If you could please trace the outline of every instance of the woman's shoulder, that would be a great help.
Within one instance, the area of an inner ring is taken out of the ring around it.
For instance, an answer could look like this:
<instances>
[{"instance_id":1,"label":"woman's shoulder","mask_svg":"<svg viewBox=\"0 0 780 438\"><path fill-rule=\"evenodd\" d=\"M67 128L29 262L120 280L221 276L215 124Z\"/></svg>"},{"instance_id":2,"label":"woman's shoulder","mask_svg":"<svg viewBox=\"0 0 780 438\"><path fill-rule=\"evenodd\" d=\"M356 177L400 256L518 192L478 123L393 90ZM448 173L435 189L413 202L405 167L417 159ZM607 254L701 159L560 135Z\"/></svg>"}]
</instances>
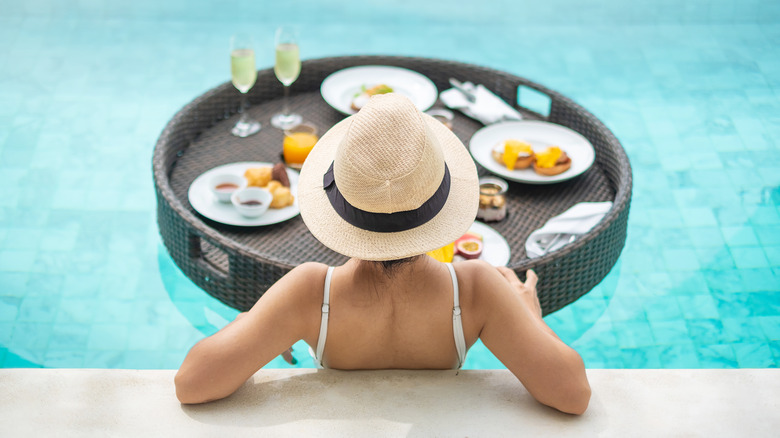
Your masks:
<instances>
[{"instance_id":1,"label":"woman's shoulder","mask_svg":"<svg viewBox=\"0 0 780 438\"><path fill-rule=\"evenodd\" d=\"M477 287L484 283L491 283L501 278L501 277L496 268L484 260L474 259L454 263L453 265L455 268L459 281L462 277L464 281L472 282Z\"/></svg>"},{"instance_id":2,"label":"woman's shoulder","mask_svg":"<svg viewBox=\"0 0 780 438\"><path fill-rule=\"evenodd\" d=\"M269 292L273 291L284 294L287 298L296 300L305 299L314 296L321 296L323 291L325 276L328 268L325 264L313 262L307 262L293 268L269 289Z\"/></svg>"},{"instance_id":3,"label":"woman's shoulder","mask_svg":"<svg viewBox=\"0 0 780 438\"><path fill-rule=\"evenodd\" d=\"M468 260L452 264L455 268L458 279L459 287L465 294L470 294L484 302L490 298L505 291L506 282L502 276L496 268L483 260Z\"/></svg>"}]
</instances>

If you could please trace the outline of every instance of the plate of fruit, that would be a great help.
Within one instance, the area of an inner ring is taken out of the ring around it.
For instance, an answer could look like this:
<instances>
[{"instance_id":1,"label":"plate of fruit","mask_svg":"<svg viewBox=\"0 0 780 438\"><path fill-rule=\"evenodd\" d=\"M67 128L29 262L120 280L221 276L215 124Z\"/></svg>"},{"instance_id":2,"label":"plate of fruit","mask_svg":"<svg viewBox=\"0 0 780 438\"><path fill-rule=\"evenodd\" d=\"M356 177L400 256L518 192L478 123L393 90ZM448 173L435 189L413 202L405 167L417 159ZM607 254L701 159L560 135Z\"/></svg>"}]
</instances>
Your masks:
<instances>
[{"instance_id":1,"label":"plate of fruit","mask_svg":"<svg viewBox=\"0 0 780 438\"><path fill-rule=\"evenodd\" d=\"M472 259L480 259L489 263L494 266L506 266L510 258L510 249L509 245L502 235L489 226L481 222L475 221L468 232L454 242L432 251L428 252L427 254L439 261L446 263L456 261Z\"/></svg>"}]
</instances>

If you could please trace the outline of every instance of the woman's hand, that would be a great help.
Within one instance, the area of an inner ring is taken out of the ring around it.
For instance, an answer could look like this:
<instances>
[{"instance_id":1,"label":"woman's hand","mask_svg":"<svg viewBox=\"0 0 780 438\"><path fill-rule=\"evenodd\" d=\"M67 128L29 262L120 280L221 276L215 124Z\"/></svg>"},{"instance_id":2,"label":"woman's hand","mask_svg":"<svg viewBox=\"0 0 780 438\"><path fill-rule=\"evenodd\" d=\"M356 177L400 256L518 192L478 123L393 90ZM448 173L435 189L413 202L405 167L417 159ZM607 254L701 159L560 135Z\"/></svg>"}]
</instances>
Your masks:
<instances>
[{"instance_id":1,"label":"woman's hand","mask_svg":"<svg viewBox=\"0 0 780 438\"><path fill-rule=\"evenodd\" d=\"M504 266L501 266L496 268L502 275L518 293L522 301L533 311L535 315L542 316L542 311L538 297L536 287L538 281L538 277L533 270L526 271L526 279L525 283L521 282L514 271Z\"/></svg>"}]
</instances>

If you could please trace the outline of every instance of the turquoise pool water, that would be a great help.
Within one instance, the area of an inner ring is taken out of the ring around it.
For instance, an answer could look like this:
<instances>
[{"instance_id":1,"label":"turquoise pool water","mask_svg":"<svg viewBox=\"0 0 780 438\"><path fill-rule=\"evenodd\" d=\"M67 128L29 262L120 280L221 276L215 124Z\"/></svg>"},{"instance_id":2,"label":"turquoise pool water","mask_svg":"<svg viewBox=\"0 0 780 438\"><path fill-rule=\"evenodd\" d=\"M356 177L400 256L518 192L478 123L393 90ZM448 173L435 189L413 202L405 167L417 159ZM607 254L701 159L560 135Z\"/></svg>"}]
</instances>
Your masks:
<instances>
[{"instance_id":1,"label":"turquoise pool water","mask_svg":"<svg viewBox=\"0 0 780 438\"><path fill-rule=\"evenodd\" d=\"M227 41L235 30L249 31L266 50L258 58L259 68L271 66L273 30L282 20L300 23L303 58L356 54L387 54L444 58L484 65L527 77L569 96L599 117L621 139L633 165L635 186L626 247L617 266L596 289L545 320L581 354L590 368L685 368L778 367L780 357L780 2L715 0L623 2L613 0L525 2L410 1L272 2L142 1L113 2L93 0L77 2L0 0L0 367L176 368L192 344L226 324L236 314L195 287L172 263L157 234L150 156L160 131L176 110L209 88L228 80ZM491 368L501 365L479 344L470 352L466 367ZM302 366L313 366L301 346L297 347ZM287 366L279 359L268 366Z\"/></svg>"}]
</instances>

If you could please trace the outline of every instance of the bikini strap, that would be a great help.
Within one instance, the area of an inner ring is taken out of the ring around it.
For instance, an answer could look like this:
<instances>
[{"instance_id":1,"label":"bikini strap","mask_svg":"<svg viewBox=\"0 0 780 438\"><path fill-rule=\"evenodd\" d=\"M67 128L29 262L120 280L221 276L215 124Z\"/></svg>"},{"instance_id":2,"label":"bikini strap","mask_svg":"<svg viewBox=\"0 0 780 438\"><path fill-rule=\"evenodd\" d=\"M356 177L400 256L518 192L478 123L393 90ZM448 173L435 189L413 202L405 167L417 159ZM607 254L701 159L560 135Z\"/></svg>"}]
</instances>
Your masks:
<instances>
[{"instance_id":1,"label":"bikini strap","mask_svg":"<svg viewBox=\"0 0 780 438\"><path fill-rule=\"evenodd\" d=\"M466 346L461 317L461 309L459 303L459 290L457 278L454 268L451 263L446 263L451 275L453 287L453 327L454 339L458 356L459 363L458 368L462 368L466 355Z\"/></svg>"},{"instance_id":2,"label":"bikini strap","mask_svg":"<svg viewBox=\"0 0 780 438\"><path fill-rule=\"evenodd\" d=\"M327 336L327 331L329 312L329 299L331 278L334 269L331 265L328 269L325 280L322 310L321 323L315 358L322 367L322 357Z\"/></svg>"}]
</instances>

